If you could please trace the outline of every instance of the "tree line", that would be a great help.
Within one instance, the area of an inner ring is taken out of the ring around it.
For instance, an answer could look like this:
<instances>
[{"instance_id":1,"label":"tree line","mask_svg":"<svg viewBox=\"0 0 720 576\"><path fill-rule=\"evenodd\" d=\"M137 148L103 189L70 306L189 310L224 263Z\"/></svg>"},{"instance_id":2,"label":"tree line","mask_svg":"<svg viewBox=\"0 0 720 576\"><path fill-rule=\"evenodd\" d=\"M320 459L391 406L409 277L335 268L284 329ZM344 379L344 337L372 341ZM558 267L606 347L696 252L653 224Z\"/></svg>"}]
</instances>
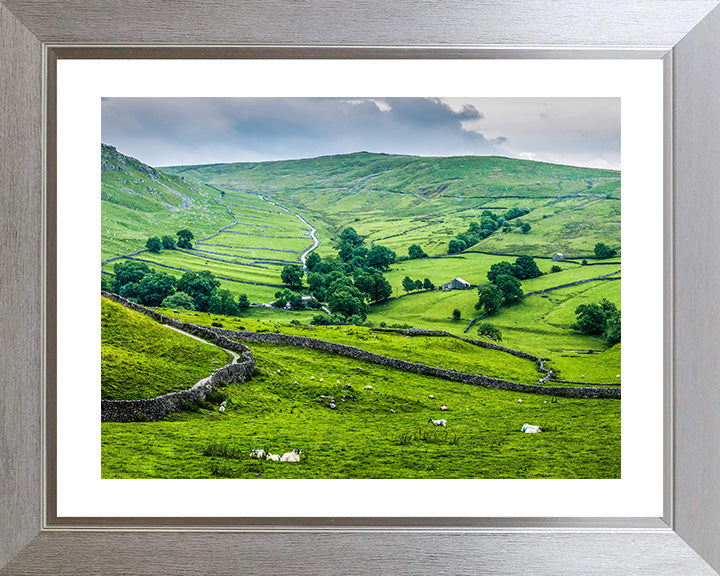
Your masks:
<instances>
[{"instance_id":1,"label":"tree line","mask_svg":"<svg viewBox=\"0 0 720 576\"><path fill-rule=\"evenodd\" d=\"M220 289L220 283L210 271L195 272L191 271L185 272L179 279L167 273L156 271L143 262L131 260L114 264L112 278L103 274L101 284L103 290L114 292L130 300L146 306L184 309L232 316L236 316L251 306L246 295L241 293L236 300L229 290Z\"/></svg>"}]
</instances>

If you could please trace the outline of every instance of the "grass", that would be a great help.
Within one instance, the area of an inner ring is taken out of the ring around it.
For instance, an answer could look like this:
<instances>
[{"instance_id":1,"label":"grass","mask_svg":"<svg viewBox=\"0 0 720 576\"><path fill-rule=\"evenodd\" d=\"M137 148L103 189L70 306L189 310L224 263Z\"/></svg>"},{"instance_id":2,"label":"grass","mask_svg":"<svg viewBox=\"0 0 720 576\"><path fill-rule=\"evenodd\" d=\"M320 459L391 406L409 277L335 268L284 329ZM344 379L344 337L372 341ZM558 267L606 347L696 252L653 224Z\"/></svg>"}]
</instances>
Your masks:
<instances>
[{"instance_id":1,"label":"grass","mask_svg":"<svg viewBox=\"0 0 720 576\"><path fill-rule=\"evenodd\" d=\"M203 343L158 324L146 316L102 297L101 309L102 327L101 398L108 400L124 400L149 398L190 387L230 361L229 355L218 347Z\"/></svg>"},{"instance_id":2,"label":"grass","mask_svg":"<svg viewBox=\"0 0 720 576\"><path fill-rule=\"evenodd\" d=\"M260 373L244 384L227 386L228 408L224 414L211 410L173 414L164 421L149 423L102 423L102 478L620 478L620 402L613 400L580 400L560 399L554 404L546 397L493 390L414 375L313 350L266 344L251 344ZM249 451L260 447L281 454L298 447L304 453L299 465L250 459ZM520 429L525 420L549 430L539 435L521 434ZM435 433L428 418L447 418L449 431ZM335 411L327 407L327 396L334 396L339 406ZM340 402L342 394L353 394L356 398ZM450 411L440 412L439 405L448 404ZM372 392L363 388L372 383ZM317 382L323 374L326 382Z\"/></svg>"},{"instance_id":3,"label":"grass","mask_svg":"<svg viewBox=\"0 0 720 576\"><path fill-rule=\"evenodd\" d=\"M366 327L348 326L317 326L297 325L258 321L246 316L242 318L223 318L222 323L224 328L262 332L273 332L310 337L352 346L385 356L471 373L481 373L487 376L530 384L534 384L542 374L538 372L533 361L519 358L500 351L478 347L450 337L410 337L390 332L375 332ZM184 321L205 325L212 325L219 317L214 315L199 313L192 314L180 310L176 312L162 309L162 312Z\"/></svg>"}]
</instances>

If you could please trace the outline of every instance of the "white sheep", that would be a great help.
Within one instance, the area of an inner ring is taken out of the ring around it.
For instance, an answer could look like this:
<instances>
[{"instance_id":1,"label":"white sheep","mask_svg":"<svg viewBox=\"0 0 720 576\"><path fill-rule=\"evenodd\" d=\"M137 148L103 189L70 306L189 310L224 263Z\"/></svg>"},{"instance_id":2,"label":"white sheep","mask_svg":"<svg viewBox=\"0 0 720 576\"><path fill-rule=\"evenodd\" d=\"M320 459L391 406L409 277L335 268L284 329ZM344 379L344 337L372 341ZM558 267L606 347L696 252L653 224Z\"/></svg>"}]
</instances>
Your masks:
<instances>
[{"instance_id":1,"label":"white sheep","mask_svg":"<svg viewBox=\"0 0 720 576\"><path fill-rule=\"evenodd\" d=\"M447 411L448 409L447 405L442 405L440 408L441 411Z\"/></svg>"},{"instance_id":2,"label":"white sheep","mask_svg":"<svg viewBox=\"0 0 720 576\"><path fill-rule=\"evenodd\" d=\"M433 424L435 427L435 431L437 432L438 427L441 426L446 430L447 430L447 421L443 419L435 420L433 419L429 419L429 423Z\"/></svg>"},{"instance_id":3,"label":"white sheep","mask_svg":"<svg viewBox=\"0 0 720 576\"><path fill-rule=\"evenodd\" d=\"M521 431L529 434L540 433L543 431L542 430L539 426L531 425L527 422L523 424Z\"/></svg>"},{"instance_id":4,"label":"white sheep","mask_svg":"<svg viewBox=\"0 0 720 576\"><path fill-rule=\"evenodd\" d=\"M428 396L429 399L434 399L434 395L431 394L429 395Z\"/></svg>"},{"instance_id":5,"label":"white sheep","mask_svg":"<svg viewBox=\"0 0 720 576\"><path fill-rule=\"evenodd\" d=\"M363 388L366 390L371 390L374 388L370 385L368 385Z\"/></svg>"},{"instance_id":6,"label":"white sheep","mask_svg":"<svg viewBox=\"0 0 720 576\"><path fill-rule=\"evenodd\" d=\"M299 462L300 460L301 451L295 447L292 452L284 453L280 459L281 462Z\"/></svg>"},{"instance_id":7,"label":"white sheep","mask_svg":"<svg viewBox=\"0 0 720 576\"><path fill-rule=\"evenodd\" d=\"M276 461L280 461L280 455L274 454L272 454L268 452L265 457L266 460Z\"/></svg>"},{"instance_id":8,"label":"white sheep","mask_svg":"<svg viewBox=\"0 0 720 576\"><path fill-rule=\"evenodd\" d=\"M219 407L219 411L220 413L224 413L226 409L227 405L227 400L226 400L222 402Z\"/></svg>"},{"instance_id":9,"label":"white sheep","mask_svg":"<svg viewBox=\"0 0 720 576\"><path fill-rule=\"evenodd\" d=\"M261 449L255 449L250 452L250 457L255 458L261 458L265 457L265 451Z\"/></svg>"}]
</instances>

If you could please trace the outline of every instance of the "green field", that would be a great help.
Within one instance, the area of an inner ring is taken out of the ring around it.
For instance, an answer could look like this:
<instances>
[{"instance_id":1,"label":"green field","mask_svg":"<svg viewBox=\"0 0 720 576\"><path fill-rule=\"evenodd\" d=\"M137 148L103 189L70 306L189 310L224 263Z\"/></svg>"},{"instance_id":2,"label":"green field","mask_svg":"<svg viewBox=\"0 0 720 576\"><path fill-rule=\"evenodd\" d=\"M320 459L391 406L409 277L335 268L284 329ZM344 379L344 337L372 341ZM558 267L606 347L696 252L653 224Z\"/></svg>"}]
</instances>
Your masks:
<instances>
[{"instance_id":1,"label":"green field","mask_svg":"<svg viewBox=\"0 0 720 576\"><path fill-rule=\"evenodd\" d=\"M555 404L542 396L504 392L410 374L317 351L278 345L252 344L259 372L250 382L223 388L229 396L228 409L223 415L216 410L174 414L159 423L102 423L102 478L620 478L620 402L613 400L573 400L560 398ZM291 464L250 459L250 450L261 448L282 454L298 447L304 454L300 464ZM545 434L527 435L519 431L524 421L544 426ZM448 429L435 434L429 418L448 420ZM335 396L339 407L332 411L320 395ZM341 401L342 394L352 394L357 398ZM450 408L445 412L438 410L442 403ZM374 390L363 390L370 383Z\"/></svg>"},{"instance_id":2,"label":"green field","mask_svg":"<svg viewBox=\"0 0 720 576\"><path fill-rule=\"evenodd\" d=\"M211 272L234 297L245 294L251 303L271 303L282 286L281 271L311 245L311 229L316 229L319 256L335 258L341 231L352 225L368 248L377 243L406 258L410 245L418 244L431 258L395 261L384 274L394 298L370 305L365 325L317 326L310 322L324 311L251 307L236 317L170 308L162 312L187 322L233 329L307 336L353 346L386 356L528 384L542 377L534 362L448 337L408 336L372 328L410 327L440 330L473 339L483 339L469 323L479 315L477 289L405 293L402 278L428 279L437 287L459 276L474 285L487 285L490 266L523 255L533 256L543 275L520 282L523 293L552 289L504 306L486 320L501 331L503 346L541 357L557 378L580 383L620 384L621 346L571 329L577 307L606 299L620 308L621 281L596 278L621 271L619 172L492 157L430 158L361 153L291 161L152 168L103 146L102 258L120 258L101 266L108 273L131 252L143 249L148 235L171 235L185 227L194 232L193 249L138 254L152 268L180 278L185 270ZM620 473L620 401L559 398L557 403L542 395L510 393L411 374L307 348L249 342L259 371L249 381L222 389L230 397L226 414L210 409L173 414L156 423L102 423L102 473L105 478L618 478ZM124 318L116 309L103 327L103 398L131 398L157 393L189 387L227 361L226 352L207 344L207 358L173 348L183 343L193 348L205 346L146 319ZM480 220L485 209L501 215L514 207L528 210L520 219L532 228L523 234L513 220L458 255L448 256L448 242ZM249 459L250 449L265 448L282 453L296 447L304 452L301 464L290 465ZM342 396L346 382L354 387L356 398L329 409L318 396ZM594 258L594 246L600 241L618 252L602 262ZM519 431L524 421L543 426L545 434L527 436ZM431 418L448 418L448 436L426 423ZM575 262L557 262L548 258L558 251ZM563 284L592 279L580 285L555 289ZM308 294L306 274L301 294Z\"/></svg>"},{"instance_id":3,"label":"green field","mask_svg":"<svg viewBox=\"0 0 720 576\"><path fill-rule=\"evenodd\" d=\"M200 342L156 323L144 315L129 309L103 297L101 310L102 322L101 398L105 400L125 400L149 398L190 387L216 369L228 363L232 357L218 347Z\"/></svg>"}]
</instances>

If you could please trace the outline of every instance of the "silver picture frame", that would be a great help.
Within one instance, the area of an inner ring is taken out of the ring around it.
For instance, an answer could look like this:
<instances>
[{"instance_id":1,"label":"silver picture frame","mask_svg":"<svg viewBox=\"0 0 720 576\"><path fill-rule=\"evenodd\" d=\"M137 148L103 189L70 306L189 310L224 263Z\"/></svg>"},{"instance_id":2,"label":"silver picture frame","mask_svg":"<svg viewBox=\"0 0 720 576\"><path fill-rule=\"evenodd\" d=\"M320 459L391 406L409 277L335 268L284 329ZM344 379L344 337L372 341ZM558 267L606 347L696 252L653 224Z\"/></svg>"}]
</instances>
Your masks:
<instances>
[{"instance_id":1,"label":"silver picture frame","mask_svg":"<svg viewBox=\"0 0 720 576\"><path fill-rule=\"evenodd\" d=\"M41 574L493 574L713 575L720 569L720 369L720 339L713 334L720 318L720 271L713 253L720 240L720 194L715 193L720 177L720 10L718 0L528 1L519 0L380 1L312 0L301 2L230 0L181 1L101 0L0 0L0 379L0 575ZM665 73L664 320L665 447L664 512L661 518L428 518L92 519L58 518L54 490L54 269L55 208L54 73L57 60L65 58L628 58L663 59Z\"/></svg>"}]
</instances>

